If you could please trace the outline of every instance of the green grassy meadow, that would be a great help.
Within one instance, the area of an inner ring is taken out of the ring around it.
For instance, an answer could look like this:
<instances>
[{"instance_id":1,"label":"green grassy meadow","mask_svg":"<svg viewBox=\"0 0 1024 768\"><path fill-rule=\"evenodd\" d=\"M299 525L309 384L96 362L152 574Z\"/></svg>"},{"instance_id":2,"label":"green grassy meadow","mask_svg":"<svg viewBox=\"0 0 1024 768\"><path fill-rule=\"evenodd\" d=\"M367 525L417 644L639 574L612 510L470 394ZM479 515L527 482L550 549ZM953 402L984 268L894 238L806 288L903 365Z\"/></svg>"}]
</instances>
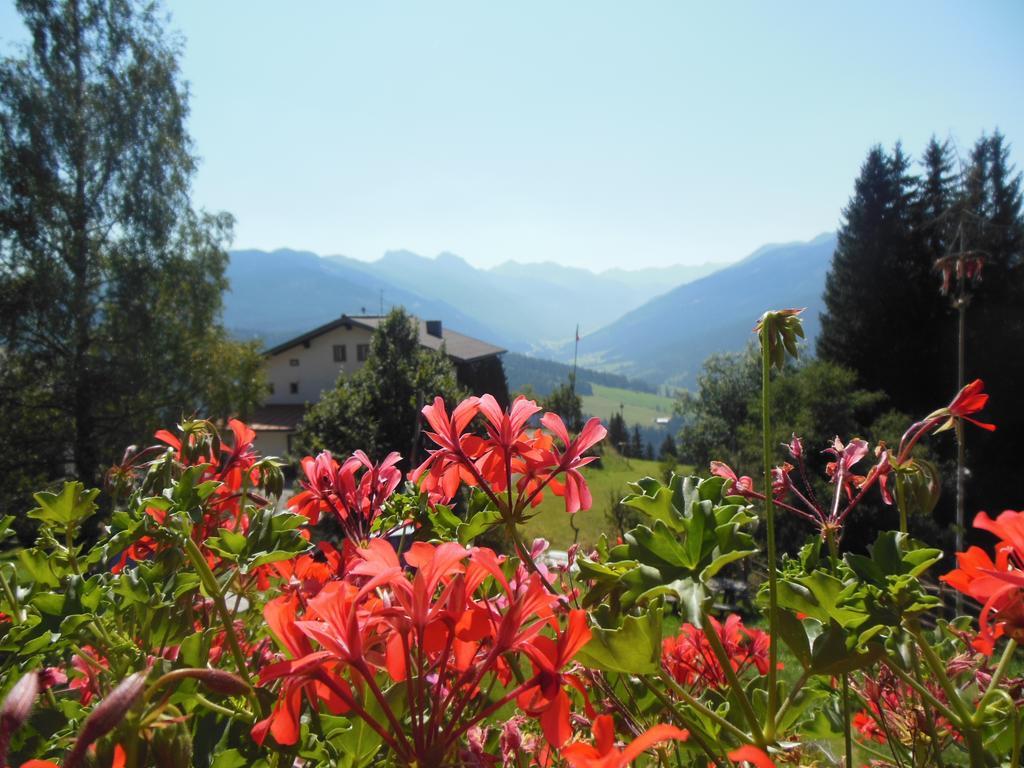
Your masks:
<instances>
[{"instance_id":1,"label":"green grassy meadow","mask_svg":"<svg viewBox=\"0 0 1024 768\"><path fill-rule=\"evenodd\" d=\"M548 492L537 509L537 514L520 529L528 541L538 537L547 539L553 548L565 550L577 540L586 547L594 545L603 532L612 537L616 534L615 528L608 516L613 504L629 492L627 484L646 476L659 477L661 471L659 462L636 459L628 459L606 448L600 468L590 465L583 470L593 498L592 509L577 513L574 520L565 512L564 499ZM676 472L693 471L689 467L677 468ZM578 539L573 528L573 521L579 530Z\"/></svg>"},{"instance_id":2,"label":"green grassy meadow","mask_svg":"<svg viewBox=\"0 0 1024 768\"><path fill-rule=\"evenodd\" d=\"M622 406L622 413L627 424L651 425L658 417L671 417L674 402L672 398L654 394L600 385L592 384L593 394L582 396L582 405L584 413L606 420Z\"/></svg>"}]
</instances>

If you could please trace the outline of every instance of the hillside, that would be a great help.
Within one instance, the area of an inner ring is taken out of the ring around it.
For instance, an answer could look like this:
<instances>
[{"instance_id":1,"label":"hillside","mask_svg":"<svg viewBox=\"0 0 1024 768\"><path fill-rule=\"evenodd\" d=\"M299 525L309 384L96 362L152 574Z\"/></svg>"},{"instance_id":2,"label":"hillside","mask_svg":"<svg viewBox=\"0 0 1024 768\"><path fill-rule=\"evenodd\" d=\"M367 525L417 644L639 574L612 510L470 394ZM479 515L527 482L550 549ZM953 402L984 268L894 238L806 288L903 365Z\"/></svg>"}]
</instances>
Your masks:
<instances>
[{"instance_id":1,"label":"hillside","mask_svg":"<svg viewBox=\"0 0 1024 768\"><path fill-rule=\"evenodd\" d=\"M567 382L573 370L572 365L510 352L503 356L504 366L510 392L522 391L528 385L537 395L544 396L550 394L555 388ZM655 388L645 382L606 372L597 371L585 368L577 368L576 375L577 391L583 394L592 394L592 385L600 385L644 392L654 392Z\"/></svg>"},{"instance_id":2,"label":"hillside","mask_svg":"<svg viewBox=\"0 0 1024 768\"><path fill-rule=\"evenodd\" d=\"M659 462L625 458L606 444L600 465L593 464L583 469L593 500L593 507L572 517L565 512L564 499L552 493L546 493L535 514L521 529L526 539L541 538L548 540L554 549L565 550L577 541L585 548L593 547L603 533L613 541L618 534L610 515L612 506L629 492L628 484L647 476L660 477L662 468ZM690 474L692 467L676 467L677 474Z\"/></svg>"},{"instance_id":3,"label":"hillside","mask_svg":"<svg viewBox=\"0 0 1024 768\"><path fill-rule=\"evenodd\" d=\"M703 362L711 353L740 349L753 338L752 327L762 312L769 308L807 307L803 321L810 342L819 331L824 281L835 246L835 234L828 233L804 243L764 246L738 263L671 290L655 298L606 327L586 336L580 347L580 365L646 380L653 384L692 387ZM572 345L563 345L557 357L564 360L572 356Z\"/></svg>"},{"instance_id":4,"label":"hillside","mask_svg":"<svg viewBox=\"0 0 1024 768\"><path fill-rule=\"evenodd\" d=\"M652 432L657 419L673 419L675 400L672 398L632 389L591 384L588 393L581 396L583 412L588 415L597 416L606 423L613 413L620 411L628 426L638 425L646 432ZM655 439L647 439L654 447L658 447Z\"/></svg>"}]
</instances>

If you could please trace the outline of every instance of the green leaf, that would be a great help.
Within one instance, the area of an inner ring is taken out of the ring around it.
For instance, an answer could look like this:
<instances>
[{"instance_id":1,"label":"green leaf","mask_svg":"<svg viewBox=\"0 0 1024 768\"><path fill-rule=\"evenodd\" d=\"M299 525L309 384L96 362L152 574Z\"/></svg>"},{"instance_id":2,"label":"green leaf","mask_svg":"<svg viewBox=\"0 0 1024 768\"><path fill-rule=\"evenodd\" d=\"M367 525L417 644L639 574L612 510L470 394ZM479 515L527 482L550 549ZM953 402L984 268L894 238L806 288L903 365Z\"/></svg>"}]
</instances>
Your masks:
<instances>
[{"instance_id":1,"label":"green leaf","mask_svg":"<svg viewBox=\"0 0 1024 768\"><path fill-rule=\"evenodd\" d=\"M51 587L57 587L60 583L60 579L64 577L69 573L68 569L63 567L56 559L51 557L37 548L20 549L17 554L19 562L27 573L31 580L42 586Z\"/></svg>"},{"instance_id":2,"label":"green leaf","mask_svg":"<svg viewBox=\"0 0 1024 768\"><path fill-rule=\"evenodd\" d=\"M678 533L686 529L680 515L673 502L675 495L669 487L661 487L653 491L653 495L639 494L627 496L623 501L624 505L639 511L654 521L660 521ZM645 489L641 484L635 484L639 488ZM652 478L646 478L649 482Z\"/></svg>"},{"instance_id":3,"label":"green leaf","mask_svg":"<svg viewBox=\"0 0 1024 768\"><path fill-rule=\"evenodd\" d=\"M211 764L211 768L247 768L250 764L250 760L242 755L237 749L227 749L219 752Z\"/></svg>"},{"instance_id":4,"label":"green leaf","mask_svg":"<svg viewBox=\"0 0 1024 768\"><path fill-rule=\"evenodd\" d=\"M576 654L576 660L584 666L605 671L632 674L654 674L659 670L661 654L662 611L660 607L652 607L642 616L626 616L621 627L616 629L593 627L591 640Z\"/></svg>"},{"instance_id":5,"label":"green leaf","mask_svg":"<svg viewBox=\"0 0 1024 768\"><path fill-rule=\"evenodd\" d=\"M190 572L180 572L175 575L172 596L176 599L184 595L199 589L201 581L197 573Z\"/></svg>"},{"instance_id":6,"label":"green leaf","mask_svg":"<svg viewBox=\"0 0 1024 768\"><path fill-rule=\"evenodd\" d=\"M498 511L490 509L484 509L473 515L469 520L458 527L457 533L459 542L465 545L469 544L477 537L496 525L502 523L502 516Z\"/></svg>"},{"instance_id":7,"label":"green leaf","mask_svg":"<svg viewBox=\"0 0 1024 768\"><path fill-rule=\"evenodd\" d=\"M238 556L245 552L247 540L245 535L223 528L219 528L219 536L215 537L209 537L206 541L206 546L232 559L237 559Z\"/></svg>"},{"instance_id":8,"label":"green leaf","mask_svg":"<svg viewBox=\"0 0 1024 768\"><path fill-rule=\"evenodd\" d=\"M78 481L64 483L60 492L56 494L49 492L39 492L32 495L40 506L29 511L29 517L53 524L63 529L76 526L93 514L97 508L95 500L99 493L98 489L85 490L84 484Z\"/></svg>"},{"instance_id":9,"label":"green leaf","mask_svg":"<svg viewBox=\"0 0 1024 768\"><path fill-rule=\"evenodd\" d=\"M861 652L850 649L847 644L847 635L839 625L833 622L814 640L810 669L814 674L827 675L836 675L863 668L872 664L884 654L884 648L879 645L870 646L867 651Z\"/></svg>"},{"instance_id":10,"label":"green leaf","mask_svg":"<svg viewBox=\"0 0 1024 768\"><path fill-rule=\"evenodd\" d=\"M791 612L781 609L777 614L779 634L786 645L804 668L808 668L811 663L811 654L810 641L804 623Z\"/></svg>"},{"instance_id":11,"label":"green leaf","mask_svg":"<svg viewBox=\"0 0 1024 768\"><path fill-rule=\"evenodd\" d=\"M198 632L188 635L180 644L180 658L185 665L191 667L200 667L205 666L206 661L204 657L205 653L203 651L205 637L203 632Z\"/></svg>"},{"instance_id":12,"label":"green leaf","mask_svg":"<svg viewBox=\"0 0 1024 768\"><path fill-rule=\"evenodd\" d=\"M32 598L31 604L43 614L58 616L63 613L65 598L64 594L46 593L40 593Z\"/></svg>"},{"instance_id":13,"label":"green leaf","mask_svg":"<svg viewBox=\"0 0 1024 768\"><path fill-rule=\"evenodd\" d=\"M340 751L339 765L345 768L360 768L371 763L379 750L383 740L377 732L362 718L347 719L344 724L333 723L329 731L325 732L325 738Z\"/></svg>"},{"instance_id":14,"label":"green leaf","mask_svg":"<svg viewBox=\"0 0 1024 768\"><path fill-rule=\"evenodd\" d=\"M850 607L845 599L853 590L838 579L820 570L797 579L781 579L778 584L778 604L795 612L803 613L825 623L835 619L842 626L854 625L863 620L865 615L863 611Z\"/></svg>"}]
</instances>

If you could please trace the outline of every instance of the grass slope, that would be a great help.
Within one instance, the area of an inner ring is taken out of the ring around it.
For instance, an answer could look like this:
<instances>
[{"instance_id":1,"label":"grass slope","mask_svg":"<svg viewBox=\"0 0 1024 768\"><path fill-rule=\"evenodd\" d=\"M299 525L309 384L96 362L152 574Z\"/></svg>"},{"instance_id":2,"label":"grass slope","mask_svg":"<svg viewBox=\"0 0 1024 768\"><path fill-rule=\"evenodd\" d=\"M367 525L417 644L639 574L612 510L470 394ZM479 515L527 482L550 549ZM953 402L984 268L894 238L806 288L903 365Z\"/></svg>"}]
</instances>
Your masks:
<instances>
[{"instance_id":1,"label":"grass slope","mask_svg":"<svg viewBox=\"0 0 1024 768\"><path fill-rule=\"evenodd\" d=\"M629 492L627 484L647 476L660 477L660 466L658 462L635 459L627 459L606 448L600 469L591 464L583 470L593 498L593 505L590 510L578 512L574 522L579 531L578 541L586 548L595 545L602 533L606 533L611 538L618 534L609 516L612 505ZM564 499L548 492L537 509L537 514L520 529L527 541L537 538L546 538L554 549L566 550L576 541L572 517L565 512ZM690 471L689 467L676 472Z\"/></svg>"},{"instance_id":2,"label":"grass slope","mask_svg":"<svg viewBox=\"0 0 1024 768\"><path fill-rule=\"evenodd\" d=\"M583 412L598 417L606 422L622 405L624 418L628 425L639 424L646 426L653 425L656 418L663 417L672 417L674 402L672 398L650 393L594 384L592 384L593 394L582 396Z\"/></svg>"}]
</instances>

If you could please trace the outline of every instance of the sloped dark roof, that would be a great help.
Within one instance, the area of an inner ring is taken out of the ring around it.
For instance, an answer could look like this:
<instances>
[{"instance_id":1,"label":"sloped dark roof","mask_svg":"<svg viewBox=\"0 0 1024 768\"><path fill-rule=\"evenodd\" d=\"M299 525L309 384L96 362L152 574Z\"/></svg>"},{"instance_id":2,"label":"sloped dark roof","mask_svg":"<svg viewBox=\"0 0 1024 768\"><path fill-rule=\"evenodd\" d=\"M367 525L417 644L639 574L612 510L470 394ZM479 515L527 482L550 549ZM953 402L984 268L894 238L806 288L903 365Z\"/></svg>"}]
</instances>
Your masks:
<instances>
[{"instance_id":1,"label":"sloped dark roof","mask_svg":"<svg viewBox=\"0 0 1024 768\"><path fill-rule=\"evenodd\" d=\"M418 326L418 337L421 345L434 350L439 350L443 343L447 356L459 362L469 362L492 356L503 354L506 350L478 339L451 330L442 326L442 334L441 338L427 333L427 321L417 318ZM274 356L305 342L343 326L358 326L374 331L385 318L381 316L366 315L352 316L343 316L265 351L265 356Z\"/></svg>"},{"instance_id":2,"label":"sloped dark roof","mask_svg":"<svg viewBox=\"0 0 1024 768\"><path fill-rule=\"evenodd\" d=\"M306 410L306 405L278 404L267 404L255 409L248 421L248 425L253 429L259 432L276 431L290 432L294 430Z\"/></svg>"}]
</instances>

